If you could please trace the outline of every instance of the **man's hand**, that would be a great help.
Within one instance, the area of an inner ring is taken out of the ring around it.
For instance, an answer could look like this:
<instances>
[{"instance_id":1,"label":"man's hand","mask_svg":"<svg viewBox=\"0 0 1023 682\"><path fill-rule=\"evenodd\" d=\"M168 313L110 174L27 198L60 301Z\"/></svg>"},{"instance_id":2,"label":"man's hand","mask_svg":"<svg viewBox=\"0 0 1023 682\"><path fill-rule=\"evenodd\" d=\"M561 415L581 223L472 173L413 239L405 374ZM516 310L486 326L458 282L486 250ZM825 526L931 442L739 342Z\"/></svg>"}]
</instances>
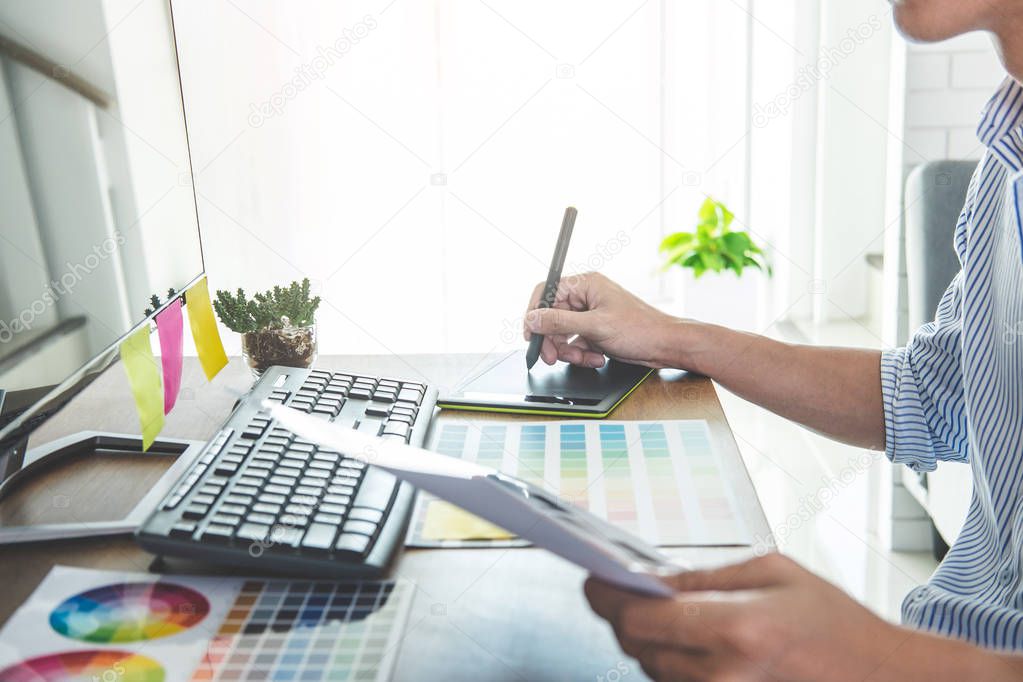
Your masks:
<instances>
[{"instance_id":1,"label":"man's hand","mask_svg":"<svg viewBox=\"0 0 1023 682\"><path fill-rule=\"evenodd\" d=\"M679 594L670 599L645 598L592 579L586 582L586 595L595 612L610 622L625 653L637 659L646 673L655 680L815 680L871 680L890 679L884 666L909 652L897 651L908 639L926 637L885 622L838 589L781 555L772 554L718 570L686 572L670 579Z\"/></svg>"},{"instance_id":2,"label":"man's hand","mask_svg":"<svg viewBox=\"0 0 1023 682\"><path fill-rule=\"evenodd\" d=\"M545 284L538 284L531 297L524 321L524 336L528 340L533 332L545 335L540 357L549 365L558 360L588 367L603 367L605 355L619 360L655 368L674 367L679 364L673 359L673 350L677 349L678 341L676 334L684 323L652 307L598 272L562 277L553 306L549 309L537 309Z\"/></svg>"}]
</instances>

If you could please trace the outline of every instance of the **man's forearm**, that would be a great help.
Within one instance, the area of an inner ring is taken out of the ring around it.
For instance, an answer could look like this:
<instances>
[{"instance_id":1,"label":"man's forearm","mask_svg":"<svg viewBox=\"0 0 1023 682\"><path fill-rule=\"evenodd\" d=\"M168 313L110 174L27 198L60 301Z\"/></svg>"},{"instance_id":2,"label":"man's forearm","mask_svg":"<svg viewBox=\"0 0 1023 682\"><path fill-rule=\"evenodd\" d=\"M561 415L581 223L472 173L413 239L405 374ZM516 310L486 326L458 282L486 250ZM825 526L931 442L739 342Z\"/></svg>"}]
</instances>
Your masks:
<instances>
[{"instance_id":1,"label":"man's forearm","mask_svg":"<svg viewBox=\"0 0 1023 682\"><path fill-rule=\"evenodd\" d=\"M734 393L778 414L835 439L858 446L879 449L884 448L884 421L880 380L880 352L869 350L803 346L783 343L760 336L690 321L679 321L668 335L670 365L693 370L710 377Z\"/></svg>"},{"instance_id":2,"label":"man's forearm","mask_svg":"<svg viewBox=\"0 0 1023 682\"><path fill-rule=\"evenodd\" d=\"M966 642L915 631L902 627L897 627L893 647L868 679L872 682L905 682L915 680L934 682L973 680L988 682L1017 681L1023 678L1023 656L989 650Z\"/></svg>"}]
</instances>

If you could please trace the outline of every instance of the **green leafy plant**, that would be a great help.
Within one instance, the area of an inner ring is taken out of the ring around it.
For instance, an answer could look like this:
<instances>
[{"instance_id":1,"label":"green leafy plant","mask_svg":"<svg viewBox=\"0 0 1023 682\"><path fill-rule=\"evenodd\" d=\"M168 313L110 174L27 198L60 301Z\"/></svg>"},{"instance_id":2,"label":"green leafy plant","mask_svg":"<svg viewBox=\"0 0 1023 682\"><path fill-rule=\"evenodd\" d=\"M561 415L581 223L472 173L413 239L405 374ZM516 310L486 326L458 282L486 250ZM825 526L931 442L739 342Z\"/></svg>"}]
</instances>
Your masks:
<instances>
[{"instance_id":1,"label":"green leafy plant","mask_svg":"<svg viewBox=\"0 0 1023 682\"><path fill-rule=\"evenodd\" d=\"M679 232L666 236L658 250L667 256L661 270L666 270L673 266L691 269L697 279L709 271L719 273L727 269L740 276L746 268L751 267L772 274L761 250L746 231L734 231L730 228L735 216L723 203L708 197L699 210L699 221L694 232Z\"/></svg>"},{"instance_id":2,"label":"green leafy plant","mask_svg":"<svg viewBox=\"0 0 1023 682\"><path fill-rule=\"evenodd\" d=\"M240 287L235 294L224 290L217 290L213 305L220 320L231 330L240 333L246 333L293 327L305 327L313 324L315 313L321 301L319 296L310 298L310 282L308 277L301 282L292 282L287 288L276 286L271 290L254 294L250 300Z\"/></svg>"}]
</instances>

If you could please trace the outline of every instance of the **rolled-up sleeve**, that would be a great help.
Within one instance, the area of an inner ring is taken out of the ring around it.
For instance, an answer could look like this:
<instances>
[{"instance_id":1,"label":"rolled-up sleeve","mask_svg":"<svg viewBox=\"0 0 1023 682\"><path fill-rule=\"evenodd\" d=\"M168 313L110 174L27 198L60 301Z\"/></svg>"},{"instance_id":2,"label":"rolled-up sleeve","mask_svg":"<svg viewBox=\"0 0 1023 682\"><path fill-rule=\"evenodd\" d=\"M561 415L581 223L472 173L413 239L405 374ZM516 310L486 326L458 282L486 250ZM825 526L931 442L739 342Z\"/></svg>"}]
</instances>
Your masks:
<instances>
[{"instance_id":1,"label":"rolled-up sleeve","mask_svg":"<svg viewBox=\"0 0 1023 682\"><path fill-rule=\"evenodd\" d=\"M968 457L968 442L962 374L962 276L961 272L952 282L942 298L935 321L918 329L907 346L883 352L881 362L881 380L886 438L886 454L893 462L904 464L918 471L933 471L939 460L966 461Z\"/></svg>"}]
</instances>

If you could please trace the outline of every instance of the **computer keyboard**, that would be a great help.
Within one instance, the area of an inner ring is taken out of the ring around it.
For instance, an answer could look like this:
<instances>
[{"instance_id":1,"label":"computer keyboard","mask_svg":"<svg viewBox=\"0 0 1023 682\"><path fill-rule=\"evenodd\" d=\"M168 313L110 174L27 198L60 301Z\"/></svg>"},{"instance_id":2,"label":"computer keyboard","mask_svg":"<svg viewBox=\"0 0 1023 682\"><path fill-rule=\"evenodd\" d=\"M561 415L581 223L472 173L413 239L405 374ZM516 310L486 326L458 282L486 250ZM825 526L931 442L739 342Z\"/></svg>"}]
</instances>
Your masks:
<instances>
[{"instance_id":1,"label":"computer keyboard","mask_svg":"<svg viewBox=\"0 0 1023 682\"><path fill-rule=\"evenodd\" d=\"M321 577L366 577L382 575L402 546L412 508L414 489L384 471L302 439L277 425L260 406L264 398L376 435L422 445L436 403L436 390L420 383L341 372L275 367L267 370L159 506L135 534L140 546L156 554L264 570Z\"/></svg>"}]
</instances>

